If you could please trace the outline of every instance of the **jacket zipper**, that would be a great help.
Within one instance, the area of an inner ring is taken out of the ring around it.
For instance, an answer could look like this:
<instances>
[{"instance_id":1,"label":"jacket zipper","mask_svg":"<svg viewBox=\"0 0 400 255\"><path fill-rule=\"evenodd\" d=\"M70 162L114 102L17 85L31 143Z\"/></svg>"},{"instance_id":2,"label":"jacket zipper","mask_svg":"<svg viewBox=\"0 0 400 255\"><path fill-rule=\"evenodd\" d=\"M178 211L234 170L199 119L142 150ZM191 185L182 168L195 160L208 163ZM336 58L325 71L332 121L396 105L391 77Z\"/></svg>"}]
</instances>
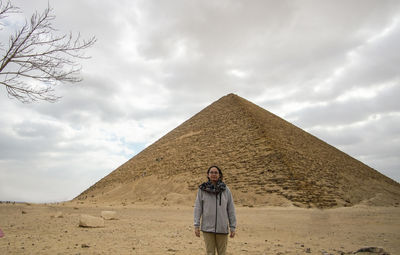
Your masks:
<instances>
[{"instance_id":1,"label":"jacket zipper","mask_svg":"<svg viewBox=\"0 0 400 255\"><path fill-rule=\"evenodd\" d=\"M215 233L217 233L217 230L216 232L217 228L217 215L218 201L218 193L216 193L216 210L215 225Z\"/></svg>"}]
</instances>

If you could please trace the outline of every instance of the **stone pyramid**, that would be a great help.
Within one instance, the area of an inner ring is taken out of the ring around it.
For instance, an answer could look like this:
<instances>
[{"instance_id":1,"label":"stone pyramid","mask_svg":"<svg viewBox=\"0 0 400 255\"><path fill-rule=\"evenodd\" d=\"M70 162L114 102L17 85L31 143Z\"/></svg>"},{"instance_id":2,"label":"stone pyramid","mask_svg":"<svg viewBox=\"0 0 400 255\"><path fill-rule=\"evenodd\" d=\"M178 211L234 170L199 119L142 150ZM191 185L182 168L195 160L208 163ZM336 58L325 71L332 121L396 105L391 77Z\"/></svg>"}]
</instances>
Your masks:
<instances>
[{"instance_id":1,"label":"stone pyramid","mask_svg":"<svg viewBox=\"0 0 400 255\"><path fill-rule=\"evenodd\" d=\"M135 156L78 196L76 200L91 202L109 202L134 203L139 201L155 203L172 201L192 204L198 185L206 179L206 170L211 165L217 165L224 171L224 180L233 192L236 203L246 206L271 205L293 205L303 207L311 207L326 208L340 206L350 206L361 203L376 205L400 205L400 184L299 128L258 106L234 94L229 94L208 106Z\"/></svg>"}]
</instances>

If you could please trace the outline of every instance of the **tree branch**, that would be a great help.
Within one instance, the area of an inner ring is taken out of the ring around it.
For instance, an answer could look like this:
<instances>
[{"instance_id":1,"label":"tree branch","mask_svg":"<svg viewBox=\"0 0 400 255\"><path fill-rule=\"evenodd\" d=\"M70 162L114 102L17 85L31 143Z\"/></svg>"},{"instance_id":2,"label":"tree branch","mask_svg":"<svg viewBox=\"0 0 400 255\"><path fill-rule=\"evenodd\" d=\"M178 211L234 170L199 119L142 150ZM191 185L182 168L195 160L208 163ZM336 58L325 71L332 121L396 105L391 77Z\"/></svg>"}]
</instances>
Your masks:
<instances>
[{"instance_id":1,"label":"tree branch","mask_svg":"<svg viewBox=\"0 0 400 255\"><path fill-rule=\"evenodd\" d=\"M15 98L25 103L39 100L43 100L53 102L60 98L52 94L56 85L66 82L73 83L79 82L83 79L79 77L81 66L77 63L77 59L84 59L89 58L82 52L95 44L96 38L92 37L87 40L82 40L79 33L74 37L72 33L58 35L53 27L51 22L56 18L51 13L52 9L48 6L40 15L37 11L32 15L29 23L27 22L10 37L8 47L0 61L0 84L6 87L9 98ZM6 5L0 0L0 20L6 17L7 14L17 9L9 1ZM39 82L40 86L29 85Z\"/></svg>"}]
</instances>

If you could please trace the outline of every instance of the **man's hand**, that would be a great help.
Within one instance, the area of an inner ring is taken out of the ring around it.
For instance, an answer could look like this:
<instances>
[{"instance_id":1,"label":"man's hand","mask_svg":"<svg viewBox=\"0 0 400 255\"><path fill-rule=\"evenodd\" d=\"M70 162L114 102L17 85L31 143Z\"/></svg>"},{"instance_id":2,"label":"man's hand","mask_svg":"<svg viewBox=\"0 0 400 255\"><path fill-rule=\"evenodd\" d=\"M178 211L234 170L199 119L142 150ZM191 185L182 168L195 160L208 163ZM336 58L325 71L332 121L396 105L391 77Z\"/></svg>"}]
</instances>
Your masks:
<instances>
[{"instance_id":1,"label":"man's hand","mask_svg":"<svg viewBox=\"0 0 400 255\"><path fill-rule=\"evenodd\" d=\"M198 237L200 237L200 228L199 227L195 227L195 235Z\"/></svg>"},{"instance_id":2,"label":"man's hand","mask_svg":"<svg viewBox=\"0 0 400 255\"><path fill-rule=\"evenodd\" d=\"M230 238L233 238L235 235L235 231L231 231L230 234Z\"/></svg>"}]
</instances>

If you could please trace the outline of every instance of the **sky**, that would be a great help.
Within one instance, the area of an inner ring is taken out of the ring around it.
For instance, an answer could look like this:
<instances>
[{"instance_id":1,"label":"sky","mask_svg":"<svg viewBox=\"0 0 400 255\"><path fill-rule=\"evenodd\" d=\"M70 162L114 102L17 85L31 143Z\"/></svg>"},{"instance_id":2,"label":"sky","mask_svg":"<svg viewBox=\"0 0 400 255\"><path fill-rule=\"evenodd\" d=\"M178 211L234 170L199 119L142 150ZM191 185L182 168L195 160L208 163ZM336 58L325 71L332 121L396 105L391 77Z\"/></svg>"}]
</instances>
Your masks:
<instances>
[{"instance_id":1,"label":"sky","mask_svg":"<svg viewBox=\"0 0 400 255\"><path fill-rule=\"evenodd\" d=\"M8 35L35 11L42 12L49 3L56 18L53 22L59 33L80 33L83 38L97 37L97 43L85 52L91 59L81 60L83 81L78 84L60 84L55 91L61 98L57 103L39 102L27 104L8 98L4 87L0 87L0 201L23 201L37 203L65 201L72 199L135 155L208 105L229 93L234 93L285 119L393 179L400 182L400 36L400 1L373 0L323 1L280 1L174 0L169 1L45 0L24 1L16 0L12 3L21 8L21 13L10 15L0 33L3 46L8 44Z\"/></svg>"}]
</instances>

